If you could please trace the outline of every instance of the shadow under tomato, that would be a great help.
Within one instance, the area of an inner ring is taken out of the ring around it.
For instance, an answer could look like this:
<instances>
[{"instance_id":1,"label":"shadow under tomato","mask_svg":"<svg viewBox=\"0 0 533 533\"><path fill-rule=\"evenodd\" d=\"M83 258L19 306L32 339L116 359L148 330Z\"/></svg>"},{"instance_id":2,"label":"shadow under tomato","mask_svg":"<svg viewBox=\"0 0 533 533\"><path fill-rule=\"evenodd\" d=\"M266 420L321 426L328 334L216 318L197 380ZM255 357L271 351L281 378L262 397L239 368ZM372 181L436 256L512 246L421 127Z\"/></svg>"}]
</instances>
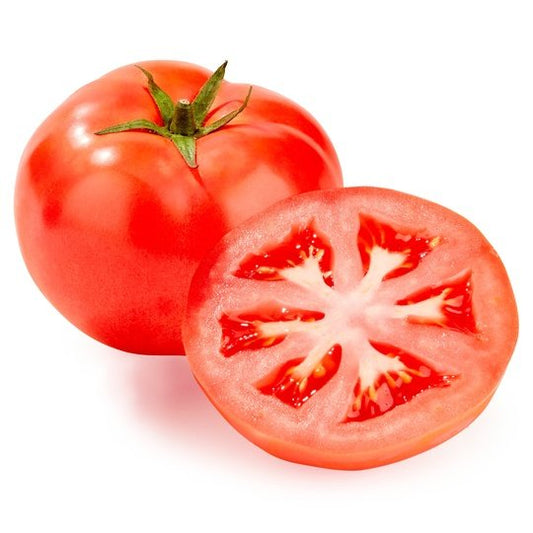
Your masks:
<instances>
[{"instance_id":1,"label":"shadow under tomato","mask_svg":"<svg viewBox=\"0 0 533 533\"><path fill-rule=\"evenodd\" d=\"M129 408L140 422L149 426L161 437L181 449L186 448L188 453L201 454L204 460L222 456L226 459L234 457L238 461L263 453L237 433L223 418L208 400L195 380L184 356L135 356L127 355L129 369L124 375L125 395L129 397Z\"/></svg>"}]
</instances>

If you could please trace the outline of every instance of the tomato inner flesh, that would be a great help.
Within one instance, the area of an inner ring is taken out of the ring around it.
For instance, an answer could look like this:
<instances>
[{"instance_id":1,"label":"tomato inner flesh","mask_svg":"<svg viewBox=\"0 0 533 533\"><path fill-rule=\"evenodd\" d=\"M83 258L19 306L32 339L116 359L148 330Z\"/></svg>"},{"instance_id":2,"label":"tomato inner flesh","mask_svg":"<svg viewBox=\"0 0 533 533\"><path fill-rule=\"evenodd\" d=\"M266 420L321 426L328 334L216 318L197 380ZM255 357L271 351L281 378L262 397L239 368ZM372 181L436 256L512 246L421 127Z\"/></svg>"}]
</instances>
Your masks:
<instances>
[{"instance_id":1,"label":"tomato inner flesh","mask_svg":"<svg viewBox=\"0 0 533 533\"><path fill-rule=\"evenodd\" d=\"M328 286L333 286L333 281L331 269L332 259L332 250L326 240L315 228L313 222L301 228L296 228L280 243L267 247L258 254L252 254L242 261L235 275L239 277L267 281L278 281L290 279L294 272L299 272L300 283L304 282L305 277L309 278L309 288L313 287L316 278L320 279Z\"/></svg>"},{"instance_id":2,"label":"tomato inner flesh","mask_svg":"<svg viewBox=\"0 0 533 533\"><path fill-rule=\"evenodd\" d=\"M335 374L339 367L341 359L341 348L338 344L330 348L326 353L321 355L317 362L315 357L293 359L282 365L279 369L256 384L257 388L264 394L273 395L288 405L296 408L300 407L328 382Z\"/></svg>"},{"instance_id":3,"label":"tomato inner flesh","mask_svg":"<svg viewBox=\"0 0 533 533\"><path fill-rule=\"evenodd\" d=\"M379 343L371 342L369 351L374 353L370 356L361 357L359 365L359 376L354 389L354 397L344 422L363 421L382 414L396 406L407 402L420 393L431 388L448 386L458 376L439 374L430 365L422 362L414 356L394 346Z\"/></svg>"},{"instance_id":4,"label":"tomato inner flesh","mask_svg":"<svg viewBox=\"0 0 533 533\"><path fill-rule=\"evenodd\" d=\"M412 323L430 323L462 332L475 334L477 332L472 307L472 292L471 273L467 272L458 279L423 289L411 295L397 301L396 310L399 316L404 316Z\"/></svg>"},{"instance_id":5,"label":"tomato inner flesh","mask_svg":"<svg viewBox=\"0 0 533 533\"><path fill-rule=\"evenodd\" d=\"M308 324L324 318L324 313L296 308L291 308L277 303L270 303L253 311L233 315L223 314L219 320L222 330L221 352L226 358L244 349L257 349L275 345L283 341L288 334L292 332L305 330Z\"/></svg>"},{"instance_id":6,"label":"tomato inner flesh","mask_svg":"<svg viewBox=\"0 0 533 533\"><path fill-rule=\"evenodd\" d=\"M380 222L369 216L361 214L359 218L360 226L357 243L364 271L367 275L375 261L374 257L381 251L388 252L388 256L397 258L397 264L392 263L393 267L384 272L381 279L388 279L402 275L416 268L420 262L440 241L439 237L427 237L407 234L396 230L390 225Z\"/></svg>"},{"instance_id":7,"label":"tomato inner flesh","mask_svg":"<svg viewBox=\"0 0 533 533\"><path fill-rule=\"evenodd\" d=\"M353 397L346 399L347 407L343 422L358 422L382 415L399 405L410 401L419 394L434 388L451 386L458 375L437 372L424 358L424 354L411 354L397 346L387 345L369 338L368 324L377 320L402 320L415 327L422 324L459 331L468 335L476 332L472 300L471 273L464 272L451 279L392 301L381 299L380 287L389 279L405 275L415 269L441 242L441 237L400 230L366 215L360 215L357 241L354 245L354 253L360 256L363 274L361 279L354 278L352 289L341 291L336 289L333 280L333 251L327 236L318 231L313 220L303 227L293 228L286 237L243 259L234 275L249 280L265 282L286 282L310 291L316 296L318 309L301 309L282 302L276 302L237 314L224 313L219 320L222 331L221 352L223 356L245 356L246 351L264 349L280 344L290 335L303 332L311 341L308 353L288 354L285 363L275 367L254 385L261 393L272 396L291 407L300 408L333 381L340 367L345 363L353 378ZM362 340L354 350L353 338ZM356 360L357 365L349 364L347 360Z\"/></svg>"}]
</instances>

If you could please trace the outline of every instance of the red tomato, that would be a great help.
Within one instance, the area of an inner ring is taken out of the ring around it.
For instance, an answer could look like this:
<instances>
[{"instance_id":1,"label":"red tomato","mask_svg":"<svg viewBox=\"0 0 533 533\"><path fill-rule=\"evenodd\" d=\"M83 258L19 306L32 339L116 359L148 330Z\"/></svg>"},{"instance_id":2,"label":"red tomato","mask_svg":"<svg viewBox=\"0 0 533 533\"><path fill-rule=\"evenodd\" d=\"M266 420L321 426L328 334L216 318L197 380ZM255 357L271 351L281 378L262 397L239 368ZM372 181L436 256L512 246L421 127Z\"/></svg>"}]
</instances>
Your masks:
<instances>
[{"instance_id":1,"label":"red tomato","mask_svg":"<svg viewBox=\"0 0 533 533\"><path fill-rule=\"evenodd\" d=\"M518 321L514 297L504 266L491 246L470 222L441 206L400 192L371 187L306 193L284 201L230 232L202 263L193 280L183 334L189 362L197 381L224 417L248 439L276 456L300 463L340 469L361 469L396 461L431 448L464 428L482 411L494 393L510 357L517 339Z\"/></svg>"},{"instance_id":2,"label":"red tomato","mask_svg":"<svg viewBox=\"0 0 533 533\"><path fill-rule=\"evenodd\" d=\"M16 220L20 244L28 269L43 293L71 322L96 339L122 350L151 354L182 354L180 331L190 280L200 259L228 229L275 202L303 191L343 185L335 150L319 125L307 112L278 94L255 86L247 103L248 86L222 81L225 64L213 74L202 68L181 62L161 61L143 63L120 68L85 86L70 97L38 128L23 154L16 187ZM180 106L194 111L198 123L171 130L173 113ZM98 136L105 129L126 122L130 130ZM194 107L201 86L203 105ZM219 130L208 133L213 124ZM232 121L224 126L228 114ZM153 134L153 126L162 134Z\"/></svg>"}]
</instances>

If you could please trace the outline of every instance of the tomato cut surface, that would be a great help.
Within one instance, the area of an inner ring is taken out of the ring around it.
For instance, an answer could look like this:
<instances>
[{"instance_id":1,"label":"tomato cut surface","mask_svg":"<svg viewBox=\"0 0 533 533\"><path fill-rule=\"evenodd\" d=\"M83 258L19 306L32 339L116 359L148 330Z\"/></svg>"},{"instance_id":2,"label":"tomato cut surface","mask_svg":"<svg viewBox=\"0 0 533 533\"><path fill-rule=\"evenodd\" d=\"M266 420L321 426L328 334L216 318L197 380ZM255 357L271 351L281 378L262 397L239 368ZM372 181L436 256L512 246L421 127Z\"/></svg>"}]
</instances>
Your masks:
<instances>
[{"instance_id":1,"label":"tomato cut surface","mask_svg":"<svg viewBox=\"0 0 533 533\"><path fill-rule=\"evenodd\" d=\"M437 445L467 426L485 407L495 391L514 348L518 330L518 317L512 289L502 262L482 234L464 218L442 206L400 192L374 188L353 188L302 194L278 204L230 232L202 263L193 280L183 335L191 369L202 388L224 417L247 438L275 456L304 464L343 469L368 468L403 459Z\"/></svg>"}]
</instances>

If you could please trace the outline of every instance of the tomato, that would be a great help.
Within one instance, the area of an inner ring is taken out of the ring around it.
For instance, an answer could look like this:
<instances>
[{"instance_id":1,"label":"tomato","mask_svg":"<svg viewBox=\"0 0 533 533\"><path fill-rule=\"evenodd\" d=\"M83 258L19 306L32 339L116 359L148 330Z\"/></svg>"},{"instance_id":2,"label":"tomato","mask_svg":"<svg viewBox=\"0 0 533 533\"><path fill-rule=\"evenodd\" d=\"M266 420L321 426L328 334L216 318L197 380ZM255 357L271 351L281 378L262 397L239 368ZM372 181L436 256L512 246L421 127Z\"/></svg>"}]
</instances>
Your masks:
<instances>
[{"instance_id":1,"label":"tomato","mask_svg":"<svg viewBox=\"0 0 533 533\"><path fill-rule=\"evenodd\" d=\"M183 335L191 369L199 384L222 415L244 436L273 455L295 462L338 469L362 469L397 461L433 447L465 428L487 405L501 378L517 340L518 320L514 296L504 266L490 244L470 222L446 208L411 195L379 188L349 188L340 190L310 192L285 200L227 234L200 266L193 280Z\"/></svg>"},{"instance_id":2,"label":"tomato","mask_svg":"<svg viewBox=\"0 0 533 533\"><path fill-rule=\"evenodd\" d=\"M122 67L81 88L52 113L36 131L22 156L16 187L15 207L18 236L27 268L44 294L63 315L83 331L102 342L122 350L150 354L180 354L183 350L180 333L190 280L200 259L228 229L279 200L303 191L342 186L341 173L335 151L321 127L306 111L282 96L261 88L229 83L223 79L225 63L214 73L188 63L156 61Z\"/></svg>"}]
</instances>

